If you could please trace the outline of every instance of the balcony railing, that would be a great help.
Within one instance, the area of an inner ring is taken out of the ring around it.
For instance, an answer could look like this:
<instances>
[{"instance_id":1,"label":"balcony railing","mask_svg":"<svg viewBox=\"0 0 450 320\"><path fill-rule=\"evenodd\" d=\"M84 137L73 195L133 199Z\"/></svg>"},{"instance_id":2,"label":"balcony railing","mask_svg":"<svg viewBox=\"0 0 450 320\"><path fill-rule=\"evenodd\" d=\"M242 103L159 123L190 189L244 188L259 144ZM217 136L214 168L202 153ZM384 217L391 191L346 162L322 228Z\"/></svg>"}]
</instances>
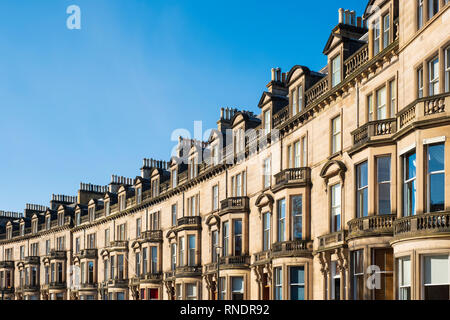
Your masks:
<instances>
[{"instance_id":1,"label":"balcony railing","mask_svg":"<svg viewBox=\"0 0 450 320\"><path fill-rule=\"evenodd\" d=\"M40 263L40 257L36 256L27 256L29 257L25 257L23 261L25 263L23 264L39 265Z\"/></svg>"},{"instance_id":2,"label":"balcony railing","mask_svg":"<svg viewBox=\"0 0 450 320\"><path fill-rule=\"evenodd\" d=\"M248 212L249 210L249 198L247 197L231 197L233 198L228 198L222 201L221 202L221 214L232 212Z\"/></svg>"},{"instance_id":3,"label":"balcony railing","mask_svg":"<svg viewBox=\"0 0 450 320\"><path fill-rule=\"evenodd\" d=\"M446 234L450 233L450 212L440 212L438 213L433 213L419 214L414 216L406 217L398 219L394 222L394 236L402 238L409 237L413 237L433 235Z\"/></svg>"},{"instance_id":4,"label":"balcony railing","mask_svg":"<svg viewBox=\"0 0 450 320\"><path fill-rule=\"evenodd\" d=\"M360 67L366 63L369 59L368 45L366 44L351 56L344 62L345 77L347 77L354 72Z\"/></svg>"},{"instance_id":5,"label":"balcony railing","mask_svg":"<svg viewBox=\"0 0 450 320\"><path fill-rule=\"evenodd\" d=\"M51 290L61 290L66 289L66 282L51 282L50 284L49 282L48 288Z\"/></svg>"},{"instance_id":6,"label":"balcony railing","mask_svg":"<svg viewBox=\"0 0 450 320\"><path fill-rule=\"evenodd\" d=\"M303 256L311 254L312 250L312 242L304 240L296 240L292 241L279 242L272 245L272 258L285 257L292 257Z\"/></svg>"},{"instance_id":7,"label":"balcony railing","mask_svg":"<svg viewBox=\"0 0 450 320\"><path fill-rule=\"evenodd\" d=\"M396 218L396 215L377 215L373 216L358 218L348 222L349 229L349 233L348 238L353 238L375 236L393 236L393 224Z\"/></svg>"},{"instance_id":8,"label":"balcony railing","mask_svg":"<svg viewBox=\"0 0 450 320\"><path fill-rule=\"evenodd\" d=\"M340 231L318 237L319 242L319 246L318 251L324 251L340 247L344 245L347 231L346 230L342 230Z\"/></svg>"},{"instance_id":9,"label":"balcony railing","mask_svg":"<svg viewBox=\"0 0 450 320\"><path fill-rule=\"evenodd\" d=\"M250 256L246 255L241 255L243 256L232 256L222 257L219 259L220 263L220 269L222 270L237 269L244 269L249 268L251 261L251 260ZM217 272L217 262L216 262L206 265L206 273L213 273Z\"/></svg>"},{"instance_id":10,"label":"balcony railing","mask_svg":"<svg viewBox=\"0 0 450 320\"><path fill-rule=\"evenodd\" d=\"M273 188L275 190L282 189L280 188L291 186L299 187L310 183L311 179L311 170L307 166L302 168L298 168L286 169L275 175L275 184Z\"/></svg>"},{"instance_id":11,"label":"balcony railing","mask_svg":"<svg viewBox=\"0 0 450 320\"><path fill-rule=\"evenodd\" d=\"M14 261L0 261L0 268L9 269L13 269L14 267Z\"/></svg>"},{"instance_id":12,"label":"balcony railing","mask_svg":"<svg viewBox=\"0 0 450 320\"><path fill-rule=\"evenodd\" d=\"M275 114L273 118L273 127L276 127L285 121L289 118L289 105L288 105Z\"/></svg>"},{"instance_id":13,"label":"balcony railing","mask_svg":"<svg viewBox=\"0 0 450 320\"><path fill-rule=\"evenodd\" d=\"M201 217L199 216L185 216L187 217L182 217L177 220L177 226L192 225L200 226L201 224Z\"/></svg>"},{"instance_id":14,"label":"balcony railing","mask_svg":"<svg viewBox=\"0 0 450 320\"><path fill-rule=\"evenodd\" d=\"M265 264L270 262L271 260L271 252L269 251L264 251L254 254L254 264L256 265L261 264Z\"/></svg>"},{"instance_id":15,"label":"balcony railing","mask_svg":"<svg viewBox=\"0 0 450 320\"><path fill-rule=\"evenodd\" d=\"M138 277L136 278L141 282L158 282L162 280L162 273L160 272L158 273L148 273L142 274Z\"/></svg>"},{"instance_id":16,"label":"balcony railing","mask_svg":"<svg viewBox=\"0 0 450 320\"><path fill-rule=\"evenodd\" d=\"M96 249L84 249L80 251L79 255L78 255L80 259L96 259L98 256L98 250Z\"/></svg>"},{"instance_id":17,"label":"balcony railing","mask_svg":"<svg viewBox=\"0 0 450 320\"><path fill-rule=\"evenodd\" d=\"M169 280L175 278L176 271L174 270L170 270L172 271L168 271L164 273L164 277L167 281L168 278Z\"/></svg>"},{"instance_id":18,"label":"balcony railing","mask_svg":"<svg viewBox=\"0 0 450 320\"><path fill-rule=\"evenodd\" d=\"M128 241L124 240L114 240L116 241L111 241L109 245L109 248L115 248L124 249L128 249Z\"/></svg>"},{"instance_id":19,"label":"balcony railing","mask_svg":"<svg viewBox=\"0 0 450 320\"><path fill-rule=\"evenodd\" d=\"M353 137L353 144L357 145L365 143L371 140L372 137L378 137L393 134L397 132L397 121L397 118L373 121L367 123L351 133Z\"/></svg>"},{"instance_id":20,"label":"balcony railing","mask_svg":"<svg viewBox=\"0 0 450 320\"><path fill-rule=\"evenodd\" d=\"M446 112L448 113L448 106L450 103L450 93L446 93L442 94L423 98L417 100L398 112L398 119L399 129L403 129L415 121L424 118L440 114Z\"/></svg>"},{"instance_id":21,"label":"balcony railing","mask_svg":"<svg viewBox=\"0 0 450 320\"><path fill-rule=\"evenodd\" d=\"M178 277L194 277L201 276L202 272L202 266L196 265L198 266L181 266L176 268L175 276Z\"/></svg>"},{"instance_id":22,"label":"balcony railing","mask_svg":"<svg viewBox=\"0 0 450 320\"><path fill-rule=\"evenodd\" d=\"M305 92L306 100L306 104L308 105L312 103L323 95L328 91L329 85L328 77L326 75L309 89Z\"/></svg>"},{"instance_id":23,"label":"balcony railing","mask_svg":"<svg viewBox=\"0 0 450 320\"><path fill-rule=\"evenodd\" d=\"M51 250L48 256L48 258L53 259L63 260L66 259L66 251Z\"/></svg>"},{"instance_id":24,"label":"balcony railing","mask_svg":"<svg viewBox=\"0 0 450 320\"><path fill-rule=\"evenodd\" d=\"M142 240L151 241L156 241L154 242L162 241L163 237L163 235L162 230L149 230L142 232L140 239L141 238Z\"/></svg>"},{"instance_id":25,"label":"balcony railing","mask_svg":"<svg viewBox=\"0 0 450 320\"><path fill-rule=\"evenodd\" d=\"M98 285L97 283L81 283L80 285L80 289L83 290L95 290L97 289Z\"/></svg>"},{"instance_id":26,"label":"balcony railing","mask_svg":"<svg viewBox=\"0 0 450 320\"><path fill-rule=\"evenodd\" d=\"M107 286L111 288L124 288L128 287L128 279L120 279L116 278L118 279L109 279L107 282Z\"/></svg>"}]
</instances>

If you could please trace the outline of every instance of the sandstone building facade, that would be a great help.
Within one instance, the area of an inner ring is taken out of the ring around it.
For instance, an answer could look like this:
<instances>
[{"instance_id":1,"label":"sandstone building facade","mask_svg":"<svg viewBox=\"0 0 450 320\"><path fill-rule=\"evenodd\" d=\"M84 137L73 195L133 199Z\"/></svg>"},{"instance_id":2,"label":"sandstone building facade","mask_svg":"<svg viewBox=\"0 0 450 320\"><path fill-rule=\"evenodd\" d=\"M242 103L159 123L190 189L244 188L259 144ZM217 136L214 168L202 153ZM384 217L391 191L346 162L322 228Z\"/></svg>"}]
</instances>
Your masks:
<instances>
[{"instance_id":1,"label":"sandstone building facade","mask_svg":"<svg viewBox=\"0 0 450 320\"><path fill-rule=\"evenodd\" d=\"M49 207L28 204L23 214L0 212L0 290L3 299L157 300L190 299L295 299L450 299L450 293L450 5L448 0L370 0L362 18L356 17L353 11L339 10L339 23L332 31L323 52L327 57L328 65L317 73L299 64L286 73L273 68L271 80L259 101L260 114L223 108L216 129L207 142L180 138L177 153L168 162L145 159L139 176L135 178L113 176L108 186L98 186L82 183L76 196L53 195Z\"/></svg>"}]
</instances>

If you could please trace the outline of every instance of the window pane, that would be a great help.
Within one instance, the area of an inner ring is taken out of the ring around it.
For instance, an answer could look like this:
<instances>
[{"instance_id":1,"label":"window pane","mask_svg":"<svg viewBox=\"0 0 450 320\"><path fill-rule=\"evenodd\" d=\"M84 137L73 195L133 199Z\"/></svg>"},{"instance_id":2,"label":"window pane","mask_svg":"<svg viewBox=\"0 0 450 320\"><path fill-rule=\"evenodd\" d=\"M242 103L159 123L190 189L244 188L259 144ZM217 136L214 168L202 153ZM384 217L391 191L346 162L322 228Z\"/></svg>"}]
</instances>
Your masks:
<instances>
[{"instance_id":1,"label":"window pane","mask_svg":"<svg viewBox=\"0 0 450 320\"><path fill-rule=\"evenodd\" d=\"M291 198L292 204L293 228L293 236L294 240L302 239L302 196L294 196Z\"/></svg>"},{"instance_id":2,"label":"window pane","mask_svg":"<svg viewBox=\"0 0 450 320\"><path fill-rule=\"evenodd\" d=\"M439 144L435 145L430 145L428 148L429 152L428 153L428 171L431 172L439 171L444 170L444 144Z\"/></svg>"},{"instance_id":3,"label":"window pane","mask_svg":"<svg viewBox=\"0 0 450 320\"><path fill-rule=\"evenodd\" d=\"M429 284L440 285L449 283L449 266L448 255L442 256L430 256L424 257L424 284Z\"/></svg>"},{"instance_id":4,"label":"window pane","mask_svg":"<svg viewBox=\"0 0 450 320\"><path fill-rule=\"evenodd\" d=\"M406 180L408 180L416 177L416 154L414 153L407 156L406 157L406 167L405 165L406 173Z\"/></svg>"},{"instance_id":5,"label":"window pane","mask_svg":"<svg viewBox=\"0 0 450 320\"><path fill-rule=\"evenodd\" d=\"M444 210L445 194L445 176L442 172L442 174L435 174L431 175L429 180L430 186L429 197L430 195L430 212L442 211Z\"/></svg>"},{"instance_id":6,"label":"window pane","mask_svg":"<svg viewBox=\"0 0 450 320\"><path fill-rule=\"evenodd\" d=\"M381 157L377 159L377 176L378 182L389 182L390 180L390 169L391 161L390 157Z\"/></svg>"}]
</instances>

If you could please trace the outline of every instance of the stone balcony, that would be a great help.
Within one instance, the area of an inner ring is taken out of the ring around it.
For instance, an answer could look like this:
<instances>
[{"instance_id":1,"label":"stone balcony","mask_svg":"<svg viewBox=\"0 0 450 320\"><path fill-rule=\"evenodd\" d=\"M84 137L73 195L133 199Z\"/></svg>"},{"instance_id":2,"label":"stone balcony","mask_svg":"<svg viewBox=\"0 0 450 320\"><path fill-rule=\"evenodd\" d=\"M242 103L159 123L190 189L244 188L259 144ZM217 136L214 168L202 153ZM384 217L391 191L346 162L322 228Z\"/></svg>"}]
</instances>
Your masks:
<instances>
[{"instance_id":1,"label":"stone balcony","mask_svg":"<svg viewBox=\"0 0 450 320\"><path fill-rule=\"evenodd\" d=\"M222 215L230 213L247 213L250 211L249 202L249 198L247 197L231 197L221 201L220 206L221 211L220 209L219 215Z\"/></svg>"},{"instance_id":2,"label":"stone balcony","mask_svg":"<svg viewBox=\"0 0 450 320\"><path fill-rule=\"evenodd\" d=\"M113 251L127 251L128 249L128 241L118 240L114 240L116 241L112 241L109 243L108 250Z\"/></svg>"},{"instance_id":3,"label":"stone balcony","mask_svg":"<svg viewBox=\"0 0 450 320\"><path fill-rule=\"evenodd\" d=\"M97 290L98 286L98 284L96 283L81 283L79 287L79 290L87 290L85 291L93 290Z\"/></svg>"},{"instance_id":4,"label":"stone balcony","mask_svg":"<svg viewBox=\"0 0 450 320\"><path fill-rule=\"evenodd\" d=\"M313 242L306 240L295 240L293 241L278 242L272 245L271 255L272 259L284 257L302 257L311 256L313 248Z\"/></svg>"},{"instance_id":5,"label":"stone balcony","mask_svg":"<svg viewBox=\"0 0 450 320\"><path fill-rule=\"evenodd\" d=\"M80 259L97 259L98 255L98 250L96 249L84 249L79 251L81 252L77 255L76 256Z\"/></svg>"},{"instance_id":6,"label":"stone balcony","mask_svg":"<svg viewBox=\"0 0 450 320\"><path fill-rule=\"evenodd\" d=\"M429 213L406 217L398 219L394 222L394 239L400 239L422 237L436 237L441 235L450 236L450 212L438 212L436 213Z\"/></svg>"},{"instance_id":7,"label":"stone balcony","mask_svg":"<svg viewBox=\"0 0 450 320\"><path fill-rule=\"evenodd\" d=\"M51 250L47 257L51 260L65 260L66 258L66 251Z\"/></svg>"},{"instance_id":8,"label":"stone balcony","mask_svg":"<svg viewBox=\"0 0 450 320\"><path fill-rule=\"evenodd\" d=\"M243 255L241 256L233 256L221 257L219 258L220 266L220 270L243 269L247 269L250 267L251 257L247 255ZM205 272L210 274L212 273L216 273L217 271L217 262L216 262L208 264L205 268Z\"/></svg>"},{"instance_id":9,"label":"stone balcony","mask_svg":"<svg viewBox=\"0 0 450 320\"><path fill-rule=\"evenodd\" d=\"M393 236L393 225L397 215L374 215L376 216L371 216L359 218L352 220L349 223L348 221L349 231L347 239L352 239L364 237L389 236Z\"/></svg>"},{"instance_id":10,"label":"stone balcony","mask_svg":"<svg viewBox=\"0 0 450 320\"><path fill-rule=\"evenodd\" d=\"M397 121L396 117L391 119L388 119L373 121L367 123L350 133L352 134L353 140L353 146L356 147L372 142L382 139L390 138L393 134L397 132Z\"/></svg>"},{"instance_id":11,"label":"stone balcony","mask_svg":"<svg viewBox=\"0 0 450 320\"><path fill-rule=\"evenodd\" d=\"M177 220L177 228L181 230L197 230L201 229L201 225L202 219L200 216L184 216L186 217L182 217Z\"/></svg>"},{"instance_id":12,"label":"stone balcony","mask_svg":"<svg viewBox=\"0 0 450 320\"><path fill-rule=\"evenodd\" d=\"M114 279L110 279L106 281L106 286L109 288L128 288L128 283L129 283L128 279L121 279L118 278Z\"/></svg>"},{"instance_id":13,"label":"stone balcony","mask_svg":"<svg viewBox=\"0 0 450 320\"><path fill-rule=\"evenodd\" d=\"M66 282L50 282L48 285L48 289L51 290L63 290L67 288Z\"/></svg>"},{"instance_id":14,"label":"stone balcony","mask_svg":"<svg viewBox=\"0 0 450 320\"><path fill-rule=\"evenodd\" d=\"M175 277L176 271L174 270L169 270L171 271L164 272L164 278L166 281L170 281L174 279Z\"/></svg>"},{"instance_id":15,"label":"stone balcony","mask_svg":"<svg viewBox=\"0 0 450 320\"><path fill-rule=\"evenodd\" d=\"M162 273L160 272L158 273L150 273L142 274L138 276L131 279L131 283L134 285L137 285L143 283L159 283L162 281L163 277Z\"/></svg>"},{"instance_id":16,"label":"stone balcony","mask_svg":"<svg viewBox=\"0 0 450 320\"><path fill-rule=\"evenodd\" d=\"M146 242L159 242L163 241L163 235L162 230L148 230L150 231L146 231L142 232L140 239L145 241Z\"/></svg>"},{"instance_id":17,"label":"stone balcony","mask_svg":"<svg viewBox=\"0 0 450 320\"><path fill-rule=\"evenodd\" d=\"M0 261L0 269L14 269L14 261Z\"/></svg>"},{"instance_id":18,"label":"stone balcony","mask_svg":"<svg viewBox=\"0 0 450 320\"><path fill-rule=\"evenodd\" d=\"M202 275L202 266L198 265L194 266L183 266L177 267L175 273L175 277L179 278L180 277L198 277Z\"/></svg>"},{"instance_id":19,"label":"stone balcony","mask_svg":"<svg viewBox=\"0 0 450 320\"><path fill-rule=\"evenodd\" d=\"M318 241L319 243L317 252L321 252L338 248L340 248L346 245L345 241L347 232L346 230L342 230L340 231L328 234L318 237Z\"/></svg>"},{"instance_id":20,"label":"stone balcony","mask_svg":"<svg viewBox=\"0 0 450 320\"><path fill-rule=\"evenodd\" d=\"M272 259L271 253L272 252L268 250L266 251L259 252L255 254L254 255L254 260L253 265L264 265L270 263Z\"/></svg>"},{"instance_id":21,"label":"stone balcony","mask_svg":"<svg viewBox=\"0 0 450 320\"><path fill-rule=\"evenodd\" d=\"M22 261L25 265L39 265L40 263L40 257L36 256L27 256L29 257L25 257Z\"/></svg>"},{"instance_id":22,"label":"stone balcony","mask_svg":"<svg viewBox=\"0 0 450 320\"><path fill-rule=\"evenodd\" d=\"M286 169L275 175L275 183L272 189L274 193L285 188L294 188L305 187L311 183L311 169L307 167L299 168Z\"/></svg>"}]
</instances>

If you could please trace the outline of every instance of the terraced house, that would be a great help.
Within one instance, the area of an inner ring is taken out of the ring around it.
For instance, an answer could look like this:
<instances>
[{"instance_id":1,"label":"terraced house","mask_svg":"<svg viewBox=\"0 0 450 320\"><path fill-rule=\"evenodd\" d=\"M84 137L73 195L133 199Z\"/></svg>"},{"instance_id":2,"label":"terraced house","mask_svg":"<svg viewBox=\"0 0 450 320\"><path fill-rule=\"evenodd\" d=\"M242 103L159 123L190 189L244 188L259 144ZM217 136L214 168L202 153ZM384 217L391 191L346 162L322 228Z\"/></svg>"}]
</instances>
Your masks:
<instances>
[{"instance_id":1,"label":"terraced house","mask_svg":"<svg viewBox=\"0 0 450 320\"><path fill-rule=\"evenodd\" d=\"M377 0L369 2L363 17L357 17L353 11L339 9L338 23L329 36L323 52L328 62L322 70L314 71L297 64L287 74L272 68L271 79L259 101L260 114L232 109L222 109L217 128L206 142L180 138L177 153L168 162L145 159L139 177L133 178L113 176L108 186L96 186L82 183L76 196L53 195L49 207L27 204L24 213L1 213L0 260L0 288L3 299L165 299L261 299L449 299L450 293L450 126L450 13L448 0Z\"/></svg>"}]
</instances>

